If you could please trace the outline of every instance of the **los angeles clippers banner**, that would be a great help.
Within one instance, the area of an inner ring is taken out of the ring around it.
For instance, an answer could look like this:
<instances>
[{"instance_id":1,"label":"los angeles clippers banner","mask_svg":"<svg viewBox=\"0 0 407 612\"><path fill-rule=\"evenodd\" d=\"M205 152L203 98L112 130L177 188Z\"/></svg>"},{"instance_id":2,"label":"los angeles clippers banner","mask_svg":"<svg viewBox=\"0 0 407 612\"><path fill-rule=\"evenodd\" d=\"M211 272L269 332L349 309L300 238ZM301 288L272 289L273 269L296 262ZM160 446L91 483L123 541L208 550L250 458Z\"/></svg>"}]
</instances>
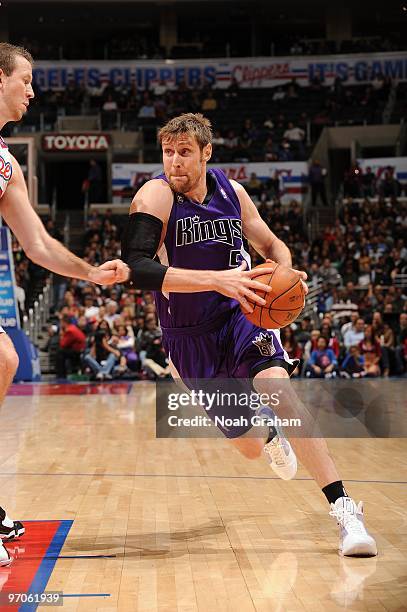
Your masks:
<instances>
[{"instance_id":1,"label":"los angeles clippers banner","mask_svg":"<svg viewBox=\"0 0 407 612\"><path fill-rule=\"evenodd\" d=\"M9 328L20 329L20 321L16 295L16 287L14 273L14 265L11 244L11 235L8 227L1 227L0 230L0 325L6 329Z\"/></svg>"},{"instance_id":2,"label":"los angeles clippers banner","mask_svg":"<svg viewBox=\"0 0 407 612\"><path fill-rule=\"evenodd\" d=\"M268 162L266 163L248 163L216 164L216 167L222 168L228 178L236 180L244 184L248 182L251 174L255 173L260 180L266 181L275 175L279 178L280 195L282 203L287 203L294 200L300 203L307 190L308 168L306 162ZM161 164L135 164L129 163L119 164L112 164L113 203L128 202L136 190L146 181L164 172Z\"/></svg>"},{"instance_id":3,"label":"los angeles clippers banner","mask_svg":"<svg viewBox=\"0 0 407 612\"><path fill-rule=\"evenodd\" d=\"M82 61L69 62L63 61L37 61L34 68L34 83L40 90L55 89L64 89L69 81L95 88L99 87L104 83L111 82L115 87L130 86L134 83L141 89L149 89L163 79L170 86L176 87L182 80L190 87L206 84L220 88L228 88L232 79L236 79L241 87L263 88L281 85L295 78L299 84L306 85L317 75L329 86L338 75L346 84L356 84L372 81L376 75L382 75L403 81L407 80L407 52L394 52L390 53L292 57L231 58L208 60L174 60L150 61L144 60L86 62Z\"/></svg>"},{"instance_id":4,"label":"los angeles clippers banner","mask_svg":"<svg viewBox=\"0 0 407 612\"><path fill-rule=\"evenodd\" d=\"M393 169L395 178L402 184L407 185L407 157L395 157L391 158L382 158L360 159L357 160L360 167L366 172L366 168L370 167L372 172L373 172L378 180L383 179L389 168Z\"/></svg>"}]
</instances>

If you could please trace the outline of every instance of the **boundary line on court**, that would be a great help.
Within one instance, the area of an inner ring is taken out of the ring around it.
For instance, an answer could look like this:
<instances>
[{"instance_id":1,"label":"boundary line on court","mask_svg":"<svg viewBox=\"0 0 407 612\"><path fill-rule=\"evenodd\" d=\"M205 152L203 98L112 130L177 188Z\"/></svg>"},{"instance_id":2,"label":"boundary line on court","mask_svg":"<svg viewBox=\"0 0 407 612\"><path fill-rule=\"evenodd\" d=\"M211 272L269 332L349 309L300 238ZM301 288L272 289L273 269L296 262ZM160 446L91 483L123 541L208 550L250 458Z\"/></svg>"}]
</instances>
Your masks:
<instances>
[{"instance_id":1,"label":"boundary line on court","mask_svg":"<svg viewBox=\"0 0 407 612\"><path fill-rule=\"evenodd\" d=\"M65 593L61 596L64 598L83 597L109 597L112 595L109 593L93 593L73 594L67 594Z\"/></svg>"},{"instance_id":2,"label":"boundary line on court","mask_svg":"<svg viewBox=\"0 0 407 612\"><path fill-rule=\"evenodd\" d=\"M10 473L0 472L0 477L19 476L49 476L51 477L60 476L64 477L79 476L100 478L109 477L134 478L198 478L221 479L266 480L282 480L277 476L251 476L219 475L198 475L176 474L151 474L127 473L123 474L111 473L105 473L101 474L95 473L24 473L26 472ZM383 480L351 479L342 479L346 482L373 484L407 484L407 481ZM300 477L291 479L293 481L315 481L310 477Z\"/></svg>"},{"instance_id":3,"label":"boundary line on court","mask_svg":"<svg viewBox=\"0 0 407 612\"><path fill-rule=\"evenodd\" d=\"M60 525L53 538L38 568L34 578L27 591L27 594L43 593L50 578L60 552L65 542L66 538L73 523L73 520L62 520ZM19 612L29 612L36 610L39 604L26 603L19 608ZM48 557L48 553L53 556Z\"/></svg>"}]
</instances>

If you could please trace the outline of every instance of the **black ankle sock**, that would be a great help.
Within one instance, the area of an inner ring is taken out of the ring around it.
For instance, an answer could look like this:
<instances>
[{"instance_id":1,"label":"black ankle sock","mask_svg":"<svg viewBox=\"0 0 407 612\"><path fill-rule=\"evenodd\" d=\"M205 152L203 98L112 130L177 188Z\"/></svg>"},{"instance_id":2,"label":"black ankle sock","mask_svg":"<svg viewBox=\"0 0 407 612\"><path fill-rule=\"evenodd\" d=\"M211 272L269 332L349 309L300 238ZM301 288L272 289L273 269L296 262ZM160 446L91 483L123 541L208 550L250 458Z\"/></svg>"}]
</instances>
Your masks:
<instances>
[{"instance_id":1,"label":"black ankle sock","mask_svg":"<svg viewBox=\"0 0 407 612\"><path fill-rule=\"evenodd\" d=\"M269 426L269 430L268 437L265 443L266 444L267 444L277 435L277 431L276 430L273 426Z\"/></svg>"},{"instance_id":2,"label":"black ankle sock","mask_svg":"<svg viewBox=\"0 0 407 612\"><path fill-rule=\"evenodd\" d=\"M329 503L334 503L341 497L346 497L348 496L342 481L336 481L322 488L322 491L325 495Z\"/></svg>"},{"instance_id":3,"label":"black ankle sock","mask_svg":"<svg viewBox=\"0 0 407 612\"><path fill-rule=\"evenodd\" d=\"M6 513L3 508L0 507L0 522L1 522L5 519L6 515Z\"/></svg>"}]
</instances>

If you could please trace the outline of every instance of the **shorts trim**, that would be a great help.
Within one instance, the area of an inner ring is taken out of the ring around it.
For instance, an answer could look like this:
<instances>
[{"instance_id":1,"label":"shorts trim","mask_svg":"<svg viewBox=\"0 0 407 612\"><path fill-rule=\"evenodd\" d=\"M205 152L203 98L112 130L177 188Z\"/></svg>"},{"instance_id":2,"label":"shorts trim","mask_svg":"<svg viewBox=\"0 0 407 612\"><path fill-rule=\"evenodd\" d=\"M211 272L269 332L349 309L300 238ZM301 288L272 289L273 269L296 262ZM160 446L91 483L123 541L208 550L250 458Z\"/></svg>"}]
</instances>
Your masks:
<instances>
[{"instance_id":1,"label":"shorts trim","mask_svg":"<svg viewBox=\"0 0 407 612\"><path fill-rule=\"evenodd\" d=\"M251 369L250 373L250 377L254 378L258 373L271 367L281 367L287 371L290 376L294 371L300 362L301 361L297 359L293 359L288 362L283 359L272 359L265 362L258 364Z\"/></svg>"}]
</instances>

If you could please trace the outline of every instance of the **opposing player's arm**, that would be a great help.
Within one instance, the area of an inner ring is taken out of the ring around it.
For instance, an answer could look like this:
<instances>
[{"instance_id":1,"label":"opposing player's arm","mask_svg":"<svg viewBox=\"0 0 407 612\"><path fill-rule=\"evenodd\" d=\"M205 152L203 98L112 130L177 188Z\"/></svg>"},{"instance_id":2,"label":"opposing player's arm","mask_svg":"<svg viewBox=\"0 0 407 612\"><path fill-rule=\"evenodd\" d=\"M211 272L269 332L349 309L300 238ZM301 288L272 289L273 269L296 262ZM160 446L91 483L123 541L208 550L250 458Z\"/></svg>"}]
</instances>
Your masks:
<instances>
[{"instance_id":1,"label":"opposing player's arm","mask_svg":"<svg viewBox=\"0 0 407 612\"><path fill-rule=\"evenodd\" d=\"M115 273L106 271L99 271L89 264L77 257L47 233L40 219L31 205L22 171L17 161L12 157L13 173L6 190L0 201L0 212L11 229L28 257L37 264L52 271L65 276L88 280L102 284L110 284L115 282Z\"/></svg>"},{"instance_id":2,"label":"opposing player's arm","mask_svg":"<svg viewBox=\"0 0 407 612\"><path fill-rule=\"evenodd\" d=\"M129 278L137 288L145 290L154 290L166 292L194 293L214 290L227 296L237 299L249 313L253 310L248 300L264 305L265 301L251 290L256 288L265 291L269 291L269 287L251 279L252 271L244 272L245 264L236 269L223 271L203 270L195 270L166 266L154 260L165 237L168 221L173 203L173 193L165 181L153 180L146 183L137 193L131 206L129 220L122 241L122 257L129 267Z\"/></svg>"},{"instance_id":3,"label":"opposing player's arm","mask_svg":"<svg viewBox=\"0 0 407 612\"><path fill-rule=\"evenodd\" d=\"M291 254L288 248L270 229L260 216L256 207L244 187L238 182L231 180L231 183L238 196L240 202L243 233L247 239L258 253L266 259L270 259L291 268L292 262Z\"/></svg>"}]
</instances>

